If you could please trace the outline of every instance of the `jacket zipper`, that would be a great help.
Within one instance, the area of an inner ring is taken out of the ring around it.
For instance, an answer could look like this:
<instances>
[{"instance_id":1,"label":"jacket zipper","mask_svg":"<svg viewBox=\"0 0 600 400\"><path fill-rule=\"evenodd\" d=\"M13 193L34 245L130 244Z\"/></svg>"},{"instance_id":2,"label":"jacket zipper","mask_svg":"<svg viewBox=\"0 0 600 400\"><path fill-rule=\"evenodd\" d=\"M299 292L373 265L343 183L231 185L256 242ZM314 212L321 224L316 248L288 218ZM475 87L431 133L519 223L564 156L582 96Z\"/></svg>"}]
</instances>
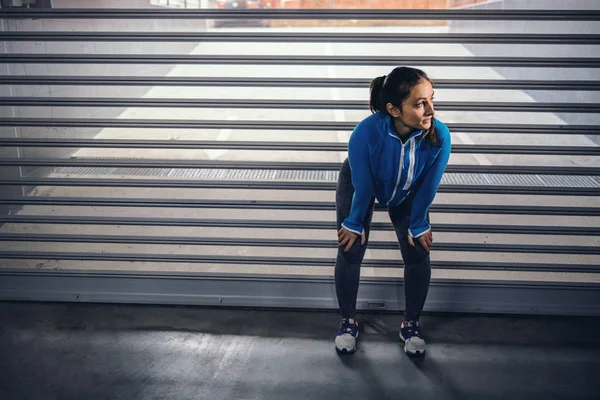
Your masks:
<instances>
[{"instance_id":1,"label":"jacket zipper","mask_svg":"<svg viewBox=\"0 0 600 400\"><path fill-rule=\"evenodd\" d=\"M388 202L387 203L388 206L394 198L396 194L398 187L400 184L404 161L404 151L405 149L404 144L401 144L402 148L401 149L401 154L398 172L398 176L396 184L393 192Z\"/></svg>"},{"instance_id":2,"label":"jacket zipper","mask_svg":"<svg viewBox=\"0 0 600 400\"><path fill-rule=\"evenodd\" d=\"M406 182L403 188L403 190L407 190L409 189L414 177L415 163L416 165L415 151L416 149L415 138L412 138L408 141L410 141L409 165L409 170L408 170Z\"/></svg>"}]
</instances>

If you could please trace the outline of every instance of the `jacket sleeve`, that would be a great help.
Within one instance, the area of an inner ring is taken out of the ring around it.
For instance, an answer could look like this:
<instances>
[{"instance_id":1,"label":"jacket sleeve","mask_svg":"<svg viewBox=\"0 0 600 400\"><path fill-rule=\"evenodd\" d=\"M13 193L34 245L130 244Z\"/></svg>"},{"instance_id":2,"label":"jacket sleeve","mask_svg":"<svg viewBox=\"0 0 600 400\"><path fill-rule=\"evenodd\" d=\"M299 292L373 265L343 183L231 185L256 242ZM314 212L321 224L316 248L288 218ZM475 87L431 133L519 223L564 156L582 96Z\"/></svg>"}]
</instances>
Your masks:
<instances>
[{"instance_id":1,"label":"jacket sleeve","mask_svg":"<svg viewBox=\"0 0 600 400\"><path fill-rule=\"evenodd\" d=\"M369 131L368 126L360 125L355 129L350 138L348 148L348 157L351 170L352 179L352 183L354 187L354 193L349 217L343 221L342 226L348 230L361 236L365 228L361 225L364 220L374 192L374 182L370 164L368 139Z\"/></svg>"},{"instance_id":2,"label":"jacket sleeve","mask_svg":"<svg viewBox=\"0 0 600 400\"><path fill-rule=\"evenodd\" d=\"M421 183L416 189L415 198L414 196L411 212L409 230L409 235L415 238L417 238L428 232L431 228L427 218L427 214L436 194L444 172L448 163L451 151L451 142L450 133L445 125L437 124L436 129L441 143L441 148L432 164L426 172L424 178Z\"/></svg>"}]
</instances>

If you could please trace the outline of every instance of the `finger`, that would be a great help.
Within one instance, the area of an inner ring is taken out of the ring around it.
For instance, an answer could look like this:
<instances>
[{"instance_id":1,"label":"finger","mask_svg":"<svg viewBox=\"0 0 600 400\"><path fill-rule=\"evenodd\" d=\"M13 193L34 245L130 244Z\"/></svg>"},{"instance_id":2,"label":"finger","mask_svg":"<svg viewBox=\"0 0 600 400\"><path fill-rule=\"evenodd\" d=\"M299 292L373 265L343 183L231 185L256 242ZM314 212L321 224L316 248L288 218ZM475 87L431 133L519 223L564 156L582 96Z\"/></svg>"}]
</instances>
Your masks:
<instances>
[{"instance_id":1,"label":"finger","mask_svg":"<svg viewBox=\"0 0 600 400\"><path fill-rule=\"evenodd\" d=\"M421 237L420 240L420 242L424 249L428 252L429 252L429 246L427 242L424 237Z\"/></svg>"},{"instance_id":2,"label":"finger","mask_svg":"<svg viewBox=\"0 0 600 400\"><path fill-rule=\"evenodd\" d=\"M408 238L408 242L410 246L415 247L412 237L409 234Z\"/></svg>"},{"instance_id":3,"label":"finger","mask_svg":"<svg viewBox=\"0 0 600 400\"><path fill-rule=\"evenodd\" d=\"M343 227L339 229L337 233L338 236L340 236L344 233L344 229Z\"/></svg>"},{"instance_id":4,"label":"finger","mask_svg":"<svg viewBox=\"0 0 600 400\"><path fill-rule=\"evenodd\" d=\"M432 242L432 237L431 239L430 235L426 235L425 234L424 239L428 246L431 246Z\"/></svg>"},{"instance_id":5,"label":"finger","mask_svg":"<svg viewBox=\"0 0 600 400\"><path fill-rule=\"evenodd\" d=\"M361 236L361 245L364 245L366 241L366 234L364 231L363 234Z\"/></svg>"},{"instance_id":6,"label":"finger","mask_svg":"<svg viewBox=\"0 0 600 400\"><path fill-rule=\"evenodd\" d=\"M426 250L429 250L433 242L432 238L431 231L429 231L423 235L420 238L419 236L419 241L423 246Z\"/></svg>"},{"instance_id":7,"label":"finger","mask_svg":"<svg viewBox=\"0 0 600 400\"><path fill-rule=\"evenodd\" d=\"M340 242L344 242L344 243L349 239L350 239L352 235L351 234L347 232L343 232L338 238L339 243Z\"/></svg>"},{"instance_id":8,"label":"finger","mask_svg":"<svg viewBox=\"0 0 600 400\"><path fill-rule=\"evenodd\" d=\"M348 243L345 249L343 250L346 252L348 252L351 248L353 245L355 241L356 237L352 237L348 242Z\"/></svg>"},{"instance_id":9,"label":"finger","mask_svg":"<svg viewBox=\"0 0 600 400\"><path fill-rule=\"evenodd\" d=\"M343 246L347 243L350 238L347 236L346 235L342 236L339 240L339 246Z\"/></svg>"}]
</instances>

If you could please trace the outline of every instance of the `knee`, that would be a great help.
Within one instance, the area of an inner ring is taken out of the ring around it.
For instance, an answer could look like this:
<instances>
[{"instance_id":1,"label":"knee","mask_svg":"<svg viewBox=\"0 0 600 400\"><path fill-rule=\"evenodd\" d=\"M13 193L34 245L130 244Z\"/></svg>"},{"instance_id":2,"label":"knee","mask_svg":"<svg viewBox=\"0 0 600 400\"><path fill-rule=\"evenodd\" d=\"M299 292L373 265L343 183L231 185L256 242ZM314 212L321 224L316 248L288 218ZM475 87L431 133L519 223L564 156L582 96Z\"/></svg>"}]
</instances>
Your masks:
<instances>
[{"instance_id":1,"label":"knee","mask_svg":"<svg viewBox=\"0 0 600 400\"><path fill-rule=\"evenodd\" d=\"M366 250L366 243L363 245L361 245L358 239L349 250L348 252L344 252L344 247L338 247L338 260L343 260L344 264L353 266L361 264Z\"/></svg>"},{"instance_id":2,"label":"knee","mask_svg":"<svg viewBox=\"0 0 600 400\"><path fill-rule=\"evenodd\" d=\"M431 275L431 268L430 259L428 255L423 256L419 255L419 256L406 257L404 260L404 267L406 275L412 275L416 274L420 276L425 275Z\"/></svg>"},{"instance_id":3,"label":"knee","mask_svg":"<svg viewBox=\"0 0 600 400\"><path fill-rule=\"evenodd\" d=\"M415 240L414 247L409 245L408 240L402 249L402 254L404 261L405 265L410 266L414 265L420 268L430 269L430 255L422 246L422 245Z\"/></svg>"}]
</instances>

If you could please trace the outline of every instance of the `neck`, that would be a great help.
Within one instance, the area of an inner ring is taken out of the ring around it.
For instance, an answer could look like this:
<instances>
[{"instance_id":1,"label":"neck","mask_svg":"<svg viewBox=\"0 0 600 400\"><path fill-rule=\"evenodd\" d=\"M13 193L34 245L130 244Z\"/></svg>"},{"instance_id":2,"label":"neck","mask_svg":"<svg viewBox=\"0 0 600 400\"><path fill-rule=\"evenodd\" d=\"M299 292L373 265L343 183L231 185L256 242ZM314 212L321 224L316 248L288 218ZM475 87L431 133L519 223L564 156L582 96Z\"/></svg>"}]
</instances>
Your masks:
<instances>
[{"instance_id":1,"label":"neck","mask_svg":"<svg viewBox=\"0 0 600 400\"><path fill-rule=\"evenodd\" d=\"M410 134L414 132L419 129L411 127L403 123L400 118L396 118L392 117L393 125L395 130L399 137L403 142L407 140L410 135Z\"/></svg>"}]
</instances>

